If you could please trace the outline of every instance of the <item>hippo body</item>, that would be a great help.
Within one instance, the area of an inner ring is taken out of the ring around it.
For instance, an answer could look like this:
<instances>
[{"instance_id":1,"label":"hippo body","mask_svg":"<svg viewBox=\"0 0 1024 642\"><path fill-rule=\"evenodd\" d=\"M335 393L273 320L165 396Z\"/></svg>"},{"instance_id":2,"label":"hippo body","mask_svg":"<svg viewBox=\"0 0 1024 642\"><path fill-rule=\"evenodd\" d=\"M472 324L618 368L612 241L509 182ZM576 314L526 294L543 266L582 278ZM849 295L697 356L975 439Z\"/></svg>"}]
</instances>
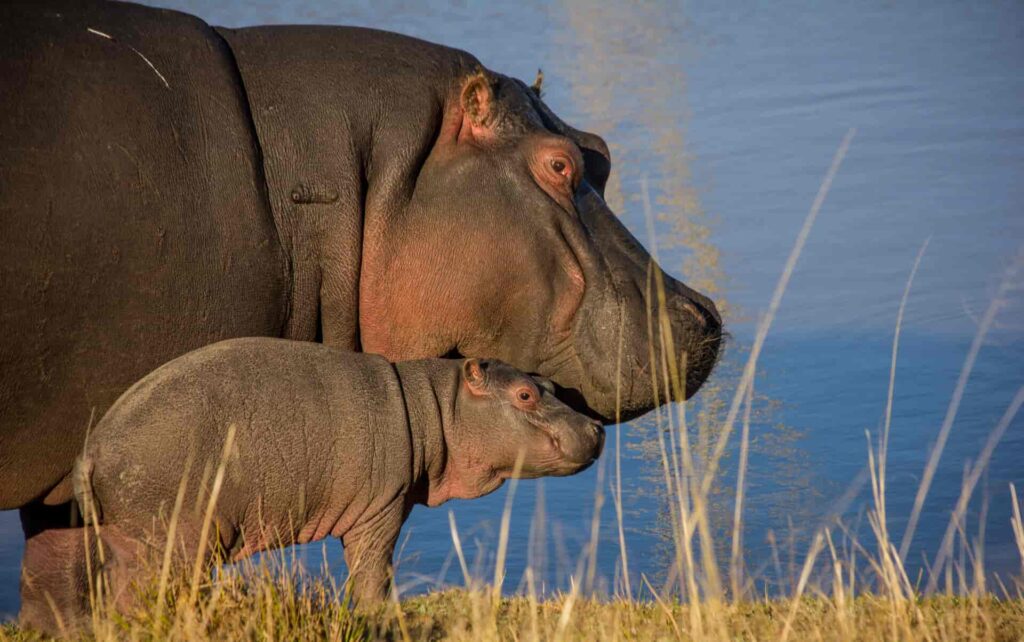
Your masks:
<instances>
[{"instance_id":1,"label":"hippo body","mask_svg":"<svg viewBox=\"0 0 1024 642\"><path fill-rule=\"evenodd\" d=\"M333 536L341 538L353 581L353 596L359 603L374 602L385 595L393 550L402 524L416 503L435 506L451 498L475 498L493 491L514 472L520 455L519 476L568 475L587 467L600 453L604 440L601 424L574 411L555 398L547 381L534 379L498 361L428 359L392 364L380 356L343 351L308 342L254 338L223 341L177 358L131 386L95 427L75 468L75 492L87 522L99 522L112 591L123 594L146 567L142 560L161 559L176 499L184 479L184 503L176 522L175 547L186 561L195 556L213 482L230 430L233 436L215 503L207 552L236 560L261 550ZM89 604L78 588L87 584L81 529L71 527L44 534L56 565L34 564L41 575L25 574L23 624L48 631L56 630L47 593L70 623L85 616Z\"/></svg>"},{"instance_id":2,"label":"hippo body","mask_svg":"<svg viewBox=\"0 0 1024 642\"><path fill-rule=\"evenodd\" d=\"M49 559L48 530L70 526L73 464L92 422L135 382L162 364L205 345L236 337L279 337L381 355L393 362L434 357L491 357L553 380L559 399L605 423L633 418L672 398L689 397L702 385L718 357L722 323L713 302L663 272L603 201L611 160L603 139L565 124L526 83L486 69L465 52L378 30L342 27L288 26L219 29L187 14L126 3L91 0L17 0L0 4L0 419L0 510L18 508L26 540L24 571ZM651 355L686 364L683 385L660 391Z\"/></svg>"}]
</instances>

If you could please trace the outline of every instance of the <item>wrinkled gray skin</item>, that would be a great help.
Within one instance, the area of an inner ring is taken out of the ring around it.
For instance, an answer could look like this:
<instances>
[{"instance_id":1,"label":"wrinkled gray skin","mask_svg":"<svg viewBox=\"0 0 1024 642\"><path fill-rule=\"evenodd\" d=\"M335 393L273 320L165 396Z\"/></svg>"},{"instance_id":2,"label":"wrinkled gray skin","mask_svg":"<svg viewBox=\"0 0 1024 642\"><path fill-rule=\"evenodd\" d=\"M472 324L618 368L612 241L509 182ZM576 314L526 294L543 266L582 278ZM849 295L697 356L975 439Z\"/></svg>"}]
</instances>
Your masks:
<instances>
[{"instance_id":1,"label":"wrinkled gray skin","mask_svg":"<svg viewBox=\"0 0 1024 642\"><path fill-rule=\"evenodd\" d=\"M194 557L208 498L201 489L205 473L207 487L221 459L230 425L236 431L212 520L217 534L208 547L233 560L285 543L304 543L330 536L342 538L357 604L373 603L386 595L394 546L401 526L415 504L438 505L452 498L474 498L491 493L512 475L521 452L520 477L567 476L588 467L601 452L605 435L600 423L570 409L553 395L551 385L498 361L429 359L392 364L379 356L347 352L311 343L264 338L229 340L192 352L158 369L127 390L95 428L75 469L75 493L87 521L100 521L112 588L125 604L132 580L145 580L142 560L160 559L166 539L166 524L185 473L187 498L174 537L188 561ZM50 530L51 561L31 565L43 573L25 582L22 624L54 633L56 627L44 591L60 606L65 622L77 622L88 612L87 594L76 591L86 581L81 529Z\"/></svg>"}]
</instances>

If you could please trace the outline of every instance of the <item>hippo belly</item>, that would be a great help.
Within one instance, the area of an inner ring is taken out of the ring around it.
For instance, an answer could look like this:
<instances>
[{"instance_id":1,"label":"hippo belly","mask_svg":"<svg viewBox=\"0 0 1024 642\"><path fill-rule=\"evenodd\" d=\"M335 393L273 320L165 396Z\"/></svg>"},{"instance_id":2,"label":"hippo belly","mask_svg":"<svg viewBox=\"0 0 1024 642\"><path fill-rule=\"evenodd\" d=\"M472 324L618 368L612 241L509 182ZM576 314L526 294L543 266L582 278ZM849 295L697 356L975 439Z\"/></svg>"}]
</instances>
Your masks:
<instances>
[{"instance_id":1,"label":"hippo belly","mask_svg":"<svg viewBox=\"0 0 1024 642\"><path fill-rule=\"evenodd\" d=\"M280 335L285 327L289 292L288 265L265 197L258 148L231 53L218 34L200 20L183 14L132 5L54 2L46 5L17 4L0 7L0 23L23 27L5 30L0 49L0 203L0 483L0 509L14 508L50 493L46 503L66 501L71 495L67 478L92 416L98 419L125 389L159 364L202 345L237 336Z\"/></svg>"}]
</instances>

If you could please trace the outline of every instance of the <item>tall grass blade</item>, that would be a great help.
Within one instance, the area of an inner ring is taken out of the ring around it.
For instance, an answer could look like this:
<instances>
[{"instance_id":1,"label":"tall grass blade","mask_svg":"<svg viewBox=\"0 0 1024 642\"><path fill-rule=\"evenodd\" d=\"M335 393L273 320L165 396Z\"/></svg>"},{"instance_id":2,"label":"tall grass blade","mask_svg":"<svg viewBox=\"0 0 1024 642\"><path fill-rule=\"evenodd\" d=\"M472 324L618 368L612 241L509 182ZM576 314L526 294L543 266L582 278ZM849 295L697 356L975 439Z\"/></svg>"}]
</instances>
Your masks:
<instances>
[{"instance_id":1,"label":"tall grass blade","mask_svg":"<svg viewBox=\"0 0 1024 642\"><path fill-rule=\"evenodd\" d=\"M1024 403L1024 386L1021 386L995 428L989 436L978 458L973 465L967 478L962 486L961 493L944 536L937 556L934 562L926 592L931 592L935 590L938 580L938 575L952 553L953 542L956 525L961 523L964 517L973 492L982 474L986 470L987 466L996 447L1001 440L1010 424ZM979 523L983 527L985 519L981 519Z\"/></svg>"},{"instance_id":2,"label":"tall grass blade","mask_svg":"<svg viewBox=\"0 0 1024 642\"><path fill-rule=\"evenodd\" d=\"M1004 298L1011 287L1021 263L1024 259L1024 247L1007 269L996 293L982 318L962 367L958 380L935 444L929 456L914 502L910 517L900 545L899 554L901 560L905 561L916 530L922 509L962 400L967 383L983 343L999 309L1004 305Z\"/></svg>"}]
</instances>

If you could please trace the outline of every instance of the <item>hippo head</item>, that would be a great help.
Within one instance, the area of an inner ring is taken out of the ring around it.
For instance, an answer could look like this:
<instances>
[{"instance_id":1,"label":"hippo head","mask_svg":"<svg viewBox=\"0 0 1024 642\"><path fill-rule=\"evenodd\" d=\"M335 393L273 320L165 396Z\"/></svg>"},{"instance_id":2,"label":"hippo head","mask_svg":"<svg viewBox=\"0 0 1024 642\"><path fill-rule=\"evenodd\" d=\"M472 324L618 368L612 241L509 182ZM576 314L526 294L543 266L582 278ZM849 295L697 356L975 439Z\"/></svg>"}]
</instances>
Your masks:
<instances>
[{"instance_id":1,"label":"hippo head","mask_svg":"<svg viewBox=\"0 0 1024 642\"><path fill-rule=\"evenodd\" d=\"M444 355L496 358L555 381L558 396L575 408L606 423L635 417L670 399L688 398L705 382L717 360L723 325L713 302L665 273L606 205L602 194L611 169L608 147L600 137L570 128L551 112L535 91L524 82L482 70L455 81L438 117L437 130L402 213L392 217L387 234L368 249L379 254L372 275L365 275L361 293L361 340L363 349L396 360ZM680 365L682 385L661 393L652 381L653 357L664 354Z\"/></svg>"},{"instance_id":2,"label":"hippo head","mask_svg":"<svg viewBox=\"0 0 1024 642\"><path fill-rule=\"evenodd\" d=\"M601 453L604 442L604 429L599 422L573 410L555 396L553 383L543 378L530 376L500 361L468 359L462 363L460 383L456 394L452 425L445 430L449 474L458 479L457 497L476 497L487 493L515 474L517 460L522 457L517 477L566 476L582 471L593 463Z\"/></svg>"}]
</instances>

